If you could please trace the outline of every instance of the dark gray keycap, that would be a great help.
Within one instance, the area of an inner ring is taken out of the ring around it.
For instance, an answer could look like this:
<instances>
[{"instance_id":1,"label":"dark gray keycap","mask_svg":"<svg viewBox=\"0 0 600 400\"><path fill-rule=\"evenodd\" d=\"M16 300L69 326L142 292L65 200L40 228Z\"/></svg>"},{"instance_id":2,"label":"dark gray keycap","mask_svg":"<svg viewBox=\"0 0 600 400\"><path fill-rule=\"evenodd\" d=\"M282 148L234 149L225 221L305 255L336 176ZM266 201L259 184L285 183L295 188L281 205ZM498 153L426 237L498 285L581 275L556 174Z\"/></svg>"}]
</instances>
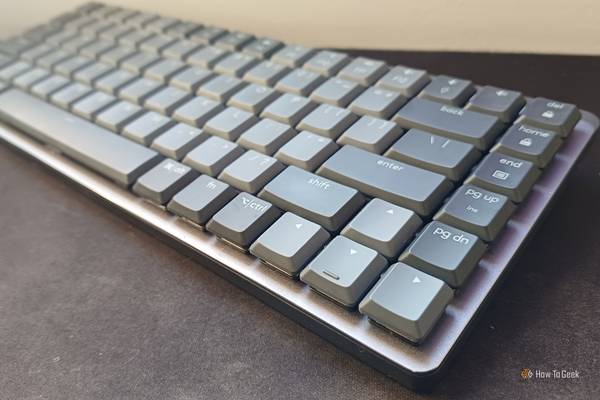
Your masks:
<instances>
[{"instance_id":1,"label":"dark gray keycap","mask_svg":"<svg viewBox=\"0 0 600 400\"><path fill-rule=\"evenodd\" d=\"M239 157L244 153L244 149L236 144L216 136L212 136L187 154L184 158L183 162L204 174L214 177L220 174L224 168Z\"/></svg>"},{"instance_id":2,"label":"dark gray keycap","mask_svg":"<svg viewBox=\"0 0 600 400\"><path fill-rule=\"evenodd\" d=\"M71 105L85 96L92 92L92 90L89 86L79 83L73 83L68 85L56 92L50 96L50 101L56 105L64 109L70 109Z\"/></svg>"},{"instance_id":3,"label":"dark gray keycap","mask_svg":"<svg viewBox=\"0 0 600 400\"><path fill-rule=\"evenodd\" d=\"M562 143L558 134L553 131L519 124L510 127L493 148L492 150L518 158L530 161L540 168L544 168L552 159L554 155L560 147Z\"/></svg>"},{"instance_id":4,"label":"dark gray keycap","mask_svg":"<svg viewBox=\"0 0 600 400\"><path fill-rule=\"evenodd\" d=\"M300 274L300 279L314 289L337 302L347 307L354 307L383 271L387 265L385 259L375 251L351 240L342 236L337 236L314 258Z\"/></svg>"},{"instance_id":5,"label":"dark gray keycap","mask_svg":"<svg viewBox=\"0 0 600 400\"><path fill-rule=\"evenodd\" d=\"M219 47L231 52L240 50L244 46L253 40L254 36L250 34L241 32L230 32L217 39L214 43L215 47Z\"/></svg>"},{"instance_id":6,"label":"dark gray keycap","mask_svg":"<svg viewBox=\"0 0 600 400\"><path fill-rule=\"evenodd\" d=\"M144 105L145 107L163 114L170 115L183 104L187 102L191 97L189 93L171 86L167 86L149 97L145 100Z\"/></svg>"},{"instance_id":7,"label":"dark gray keycap","mask_svg":"<svg viewBox=\"0 0 600 400\"><path fill-rule=\"evenodd\" d=\"M50 95L63 88L71 82L69 80L61 76L56 75L52 75L47 78L33 85L31 89L31 93L43 99L48 99Z\"/></svg>"},{"instance_id":8,"label":"dark gray keycap","mask_svg":"<svg viewBox=\"0 0 600 400\"><path fill-rule=\"evenodd\" d=\"M277 152L275 157L287 165L294 165L308 171L313 171L317 168L336 151L338 147L333 140L307 131L301 131L284 145Z\"/></svg>"},{"instance_id":9,"label":"dark gray keycap","mask_svg":"<svg viewBox=\"0 0 600 400\"><path fill-rule=\"evenodd\" d=\"M318 224L331 231L338 231L364 203L364 197L353 189L292 166L288 167L270 182L266 185L260 194L260 197L287 211L293 212Z\"/></svg>"},{"instance_id":10,"label":"dark gray keycap","mask_svg":"<svg viewBox=\"0 0 600 400\"><path fill-rule=\"evenodd\" d=\"M188 57L186 61L187 63L206 69L212 69L217 62L223 58L227 56L228 52L226 50L212 46L207 46L191 53Z\"/></svg>"},{"instance_id":11,"label":"dark gray keycap","mask_svg":"<svg viewBox=\"0 0 600 400\"><path fill-rule=\"evenodd\" d=\"M246 54L238 53L232 53L222 59L216 63L214 67L214 71L220 74L238 77L242 77L246 72L259 62L255 57Z\"/></svg>"},{"instance_id":12,"label":"dark gray keycap","mask_svg":"<svg viewBox=\"0 0 600 400\"><path fill-rule=\"evenodd\" d=\"M243 133L237 141L238 144L246 148L255 150L266 155L271 155L287 142L295 136L296 131L288 125L268 119L262 119Z\"/></svg>"},{"instance_id":13,"label":"dark gray keycap","mask_svg":"<svg viewBox=\"0 0 600 400\"><path fill-rule=\"evenodd\" d=\"M198 43L194 42L190 40L178 40L163 50L163 55L166 57L178 60L183 61L192 53L200 48L202 46Z\"/></svg>"},{"instance_id":14,"label":"dark gray keycap","mask_svg":"<svg viewBox=\"0 0 600 400\"><path fill-rule=\"evenodd\" d=\"M496 152L487 155L478 165L473 172L473 174L467 178L466 182L495 192L504 194L514 202L518 203L524 200L534 184L540 176L540 171L533 163Z\"/></svg>"},{"instance_id":15,"label":"dark gray keycap","mask_svg":"<svg viewBox=\"0 0 600 400\"><path fill-rule=\"evenodd\" d=\"M54 67L54 71L59 74L69 78L73 77L74 73L93 63L93 60L89 58L83 56L77 55L66 60L58 64Z\"/></svg>"},{"instance_id":16,"label":"dark gray keycap","mask_svg":"<svg viewBox=\"0 0 600 400\"><path fill-rule=\"evenodd\" d=\"M352 60L345 54L327 50L323 50L318 52L313 56L304 64L303 68L320 74L326 76L332 76L336 74L347 64Z\"/></svg>"},{"instance_id":17,"label":"dark gray keycap","mask_svg":"<svg viewBox=\"0 0 600 400\"><path fill-rule=\"evenodd\" d=\"M74 113L82 117L90 120L95 118L99 113L110 106L118 100L112 95L100 92L95 92L74 103L71 108Z\"/></svg>"},{"instance_id":18,"label":"dark gray keycap","mask_svg":"<svg viewBox=\"0 0 600 400\"><path fill-rule=\"evenodd\" d=\"M181 61L172 59L165 59L154 64L147 68L143 76L153 79L157 80L164 83L168 82L174 75L186 68L186 64Z\"/></svg>"},{"instance_id":19,"label":"dark gray keycap","mask_svg":"<svg viewBox=\"0 0 600 400\"><path fill-rule=\"evenodd\" d=\"M115 70L113 66L103 63L99 62L95 62L82 69L77 71L73 76L74 79L78 81L87 85L92 85L100 78Z\"/></svg>"},{"instance_id":20,"label":"dark gray keycap","mask_svg":"<svg viewBox=\"0 0 600 400\"><path fill-rule=\"evenodd\" d=\"M502 89L491 86L485 86L480 88L477 92L469 101L465 108L471 110L490 114L495 116L505 123L509 123L513 121L521 109L525 104L525 99L520 92Z\"/></svg>"},{"instance_id":21,"label":"dark gray keycap","mask_svg":"<svg viewBox=\"0 0 600 400\"><path fill-rule=\"evenodd\" d=\"M425 70L409 68L402 66L395 66L377 82L376 86L389 90L397 92L408 98L415 96L420 90L430 82L430 78Z\"/></svg>"},{"instance_id":22,"label":"dark gray keycap","mask_svg":"<svg viewBox=\"0 0 600 400\"><path fill-rule=\"evenodd\" d=\"M243 75L243 80L265 86L274 86L281 78L287 74L289 70L286 66L269 61L263 61L254 66Z\"/></svg>"},{"instance_id":23,"label":"dark gray keycap","mask_svg":"<svg viewBox=\"0 0 600 400\"><path fill-rule=\"evenodd\" d=\"M155 138L175 124L175 122L169 118L165 116L152 111L151 110L124 127L123 130L122 135L130 139L146 146L149 146Z\"/></svg>"},{"instance_id":24,"label":"dark gray keycap","mask_svg":"<svg viewBox=\"0 0 600 400\"><path fill-rule=\"evenodd\" d=\"M25 91L27 91L31 86L49 76L49 73L44 68L35 67L17 76L13 81L13 85Z\"/></svg>"},{"instance_id":25,"label":"dark gray keycap","mask_svg":"<svg viewBox=\"0 0 600 400\"><path fill-rule=\"evenodd\" d=\"M145 111L139 106L130 102L124 101L120 101L101 112L95 119L96 123L115 132L120 132L124 126L142 114Z\"/></svg>"},{"instance_id":26,"label":"dark gray keycap","mask_svg":"<svg viewBox=\"0 0 600 400\"><path fill-rule=\"evenodd\" d=\"M278 49L282 47L282 42L267 38L260 38L256 39L245 46L242 51L244 53L259 59L266 59L271 57Z\"/></svg>"},{"instance_id":27,"label":"dark gray keycap","mask_svg":"<svg viewBox=\"0 0 600 400\"><path fill-rule=\"evenodd\" d=\"M98 89L111 94L116 95L118 94L120 88L126 85L136 79L137 77L134 73L124 70L115 70L100 78L95 82L94 86Z\"/></svg>"},{"instance_id":28,"label":"dark gray keycap","mask_svg":"<svg viewBox=\"0 0 600 400\"><path fill-rule=\"evenodd\" d=\"M327 80L314 90L310 96L311 100L321 103L325 103L340 107L345 107L359 95L364 89L359 84L336 77Z\"/></svg>"},{"instance_id":29,"label":"dark gray keycap","mask_svg":"<svg viewBox=\"0 0 600 400\"><path fill-rule=\"evenodd\" d=\"M155 54L144 52L139 52L134 55L127 58L121 62L121 68L132 72L136 74L141 74L148 68L160 60L160 58Z\"/></svg>"},{"instance_id":30,"label":"dark gray keycap","mask_svg":"<svg viewBox=\"0 0 600 400\"><path fill-rule=\"evenodd\" d=\"M397 257L399 253L412 239L415 233L422 226L422 220L412 211L405 208L399 207L380 199L372 199L341 231L342 235L375 250L384 256L389 258L393 258Z\"/></svg>"},{"instance_id":31,"label":"dark gray keycap","mask_svg":"<svg viewBox=\"0 0 600 400\"><path fill-rule=\"evenodd\" d=\"M358 118L348 110L327 104L324 104L319 106L305 117L302 120L298 125L298 129L310 131L330 138L335 139L353 123Z\"/></svg>"},{"instance_id":32,"label":"dark gray keycap","mask_svg":"<svg viewBox=\"0 0 600 400\"><path fill-rule=\"evenodd\" d=\"M306 264L325 244L330 236L328 232L318 225L287 211L251 245L249 251L254 255L270 266L291 276L296 276Z\"/></svg>"},{"instance_id":33,"label":"dark gray keycap","mask_svg":"<svg viewBox=\"0 0 600 400\"><path fill-rule=\"evenodd\" d=\"M256 197L246 193L240 193L224 207L213 216L206 226L207 230L222 238L238 247L245 249L275 221L280 216L280 211L269 203Z\"/></svg>"},{"instance_id":34,"label":"dark gray keycap","mask_svg":"<svg viewBox=\"0 0 600 400\"><path fill-rule=\"evenodd\" d=\"M375 87L370 87L361 94L350 104L348 108L355 113L361 115L369 115L375 117L386 119L390 117L395 112L408 100L398 93Z\"/></svg>"},{"instance_id":35,"label":"dark gray keycap","mask_svg":"<svg viewBox=\"0 0 600 400\"><path fill-rule=\"evenodd\" d=\"M209 133L232 141L237 140L242 133L256 123L258 120L252 113L238 109L234 107L227 107L224 111L220 104L207 99L207 100L213 104L211 109L215 111L212 115L215 115L204 124L204 130ZM223 110L217 114L215 113L221 110Z\"/></svg>"},{"instance_id":36,"label":"dark gray keycap","mask_svg":"<svg viewBox=\"0 0 600 400\"><path fill-rule=\"evenodd\" d=\"M310 58L315 54L315 50L301 46L297 45L287 45L281 49L274 54L271 58L272 61L292 68L300 67L302 65Z\"/></svg>"},{"instance_id":37,"label":"dark gray keycap","mask_svg":"<svg viewBox=\"0 0 600 400\"><path fill-rule=\"evenodd\" d=\"M172 44L176 41L176 39L167 35L157 34L143 41L139 44L139 48L143 51L152 53L156 54L160 54L163 50Z\"/></svg>"},{"instance_id":38,"label":"dark gray keycap","mask_svg":"<svg viewBox=\"0 0 600 400\"><path fill-rule=\"evenodd\" d=\"M218 27L212 26L206 26L202 29L194 32L190 35L190 39L199 43L208 45L213 43L219 38L227 34L227 30Z\"/></svg>"},{"instance_id":39,"label":"dark gray keycap","mask_svg":"<svg viewBox=\"0 0 600 400\"><path fill-rule=\"evenodd\" d=\"M222 103L226 103L228 99L232 97L237 92L245 87L246 83L235 77L229 76L224 76L220 75L215 78L208 81L199 87L197 92L198 94Z\"/></svg>"},{"instance_id":40,"label":"dark gray keycap","mask_svg":"<svg viewBox=\"0 0 600 400\"><path fill-rule=\"evenodd\" d=\"M152 143L152 148L158 151L165 156L178 160L182 159L186 154L210 137L208 134L199 129L183 123L179 123L158 136Z\"/></svg>"},{"instance_id":41,"label":"dark gray keycap","mask_svg":"<svg viewBox=\"0 0 600 400\"><path fill-rule=\"evenodd\" d=\"M276 83L275 88L277 90L291 93L306 97L323 82L325 78L318 73L301 69L296 69L291 71Z\"/></svg>"},{"instance_id":42,"label":"dark gray keycap","mask_svg":"<svg viewBox=\"0 0 600 400\"><path fill-rule=\"evenodd\" d=\"M442 315L446 307L453 297L453 291L443 281L402 263L396 263L390 267L361 302L359 306L359 311L380 325L416 343L422 342Z\"/></svg>"},{"instance_id":43,"label":"dark gray keycap","mask_svg":"<svg viewBox=\"0 0 600 400\"><path fill-rule=\"evenodd\" d=\"M147 78L139 78L123 86L119 91L119 97L137 104L143 104L146 99L163 87L162 82Z\"/></svg>"},{"instance_id":44,"label":"dark gray keycap","mask_svg":"<svg viewBox=\"0 0 600 400\"><path fill-rule=\"evenodd\" d=\"M27 50L23 52L20 56L21 59L29 62L33 63L39 58L55 50L55 46L47 43L42 43Z\"/></svg>"},{"instance_id":45,"label":"dark gray keycap","mask_svg":"<svg viewBox=\"0 0 600 400\"><path fill-rule=\"evenodd\" d=\"M285 93L265 108L261 114L261 117L273 119L289 125L294 126L311 111L316 107L316 104L312 102L307 98L295 95L289 93Z\"/></svg>"},{"instance_id":46,"label":"dark gray keycap","mask_svg":"<svg viewBox=\"0 0 600 400\"><path fill-rule=\"evenodd\" d=\"M341 70L338 74L339 77L347 80L356 82L367 87L371 85L384 74L388 71L388 68L384 62L361 57L358 57L353 60Z\"/></svg>"},{"instance_id":47,"label":"dark gray keycap","mask_svg":"<svg viewBox=\"0 0 600 400\"><path fill-rule=\"evenodd\" d=\"M171 78L170 85L174 86L180 89L190 92L196 92L200 85L212 78L214 75L209 71L205 69L197 67L189 67L179 72Z\"/></svg>"},{"instance_id":48,"label":"dark gray keycap","mask_svg":"<svg viewBox=\"0 0 600 400\"><path fill-rule=\"evenodd\" d=\"M114 48L116 45L113 41L105 39L101 39L96 41L95 41L82 48L79 52L82 56L88 57L92 59L98 59L101 55Z\"/></svg>"},{"instance_id":49,"label":"dark gray keycap","mask_svg":"<svg viewBox=\"0 0 600 400\"><path fill-rule=\"evenodd\" d=\"M223 110L223 106L219 102L199 96L193 98L174 111L173 118L186 124L200 127L204 126L211 118Z\"/></svg>"},{"instance_id":50,"label":"dark gray keycap","mask_svg":"<svg viewBox=\"0 0 600 400\"><path fill-rule=\"evenodd\" d=\"M159 161L160 157L154 150L150 150L57 108L22 92L15 90L9 90L0 94L0 118L16 124L24 130L37 138L58 148L64 153L95 171L125 186L130 184Z\"/></svg>"},{"instance_id":51,"label":"dark gray keycap","mask_svg":"<svg viewBox=\"0 0 600 400\"><path fill-rule=\"evenodd\" d=\"M0 70L0 80L7 82L9 82L19 75L31 69L32 65L26 62L22 61L17 61Z\"/></svg>"},{"instance_id":52,"label":"dark gray keycap","mask_svg":"<svg viewBox=\"0 0 600 400\"><path fill-rule=\"evenodd\" d=\"M487 246L476 236L437 221L433 221L425 227L415 240L402 254L398 260L442 280L452 287L460 287L468 277L483 255Z\"/></svg>"},{"instance_id":53,"label":"dark gray keycap","mask_svg":"<svg viewBox=\"0 0 600 400\"><path fill-rule=\"evenodd\" d=\"M222 171L218 178L221 180L242 191L255 194L260 190L279 173L284 169L284 165L272 157L261 154L253 150L249 150L230 164Z\"/></svg>"},{"instance_id":54,"label":"dark gray keycap","mask_svg":"<svg viewBox=\"0 0 600 400\"><path fill-rule=\"evenodd\" d=\"M440 102L454 106L462 106L475 92L475 88L471 81L456 78L444 75L440 75L433 78L430 83L426 86L420 94L421 97Z\"/></svg>"},{"instance_id":55,"label":"dark gray keycap","mask_svg":"<svg viewBox=\"0 0 600 400\"><path fill-rule=\"evenodd\" d=\"M185 187L196 178L197 173L189 167L170 159L165 159L147 172L139 178L133 187L133 192L158 204L166 204L174 195Z\"/></svg>"},{"instance_id":56,"label":"dark gray keycap","mask_svg":"<svg viewBox=\"0 0 600 400\"><path fill-rule=\"evenodd\" d=\"M564 103L549 99L540 97L533 100L527 104L517 122L523 124L551 130L555 131L563 137L567 136L581 117L580 111L572 104Z\"/></svg>"},{"instance_id":57,"label":"dark gray keycap","mask_svg":"<svg viewBox=\"0 0 600 400\"><path fill-rule=\"evenodd\" d=\"M503 129L501 121L496 117L442 104L427 99L413 98L394 116L393 120L405 129L416 128L472 144L480 150L487 150Z\"/></svg>"},{"instance_id":58,"label":"dark gray keycap","mask_svg":"<svg viewBox=\"0 0 600 400\"><path fill-rule=\"evenodd\" d=\"M479 236L483 240L487 242L494 240L503 228L514 210L515 207L506 196L485 190L475 186L466 184L458 188L447 203L439 210L434 219Z\"/></svg>"},{"instance_id":59,"label":"dark gray keycap","mask_svg":"<svg viewBox=\"0 0 600 400\"><path fill-rule=\"evenodd\" d=\"M194 22L184 21L177 24L166 29L165 32L167 35L178 37L183 39L189 37L193 33L201 29L202 29L202 25Z\"/></svg>"},{"instance_id":60,"label":"dark gray keycap","mask_svg":"<svg viewBox=\"0 0 600 400\"><path fill-rule=\"evenodd\" d=\"M368 195L381 198L400 206L408 208L423 216L430 215L439 205L452 187L451 183L442 175L419 168L385 157L370 153L361 149L346 145L339 150L318 169L318 174L355 188Z\"/></svg>"},{"instance_id":61,"label":"dark gray keycap","mask_svg":"<svg viewBox=\"0 0 600 400\"><path fill-rule=\"evenodd\" d=\"M363 116L345 131L336 142L343 145L347 144L364 149L370 152L381 154L393 143L400 137L404 131L395 123L385 120L368 116Z\"/></svg>"},{"instance_id":62,"label":"dark gray keycap","mask_svg":"<svg viewBox=\"0 0 600 400\"><path fill-rule=\"evenodd\" d=\"M474 146L469 144L429 133L421 130L412 129L407 132L396 142L395 142L385 154L385 156L436 172L440 174L444 175L453 181L460 181L481 156L480 152L476 150Z\"/></svg>"},{"instance_id":63,"label":"dark gray keycap","mask_svg":"<svg viewBox=\"0 0 600 400\"><path fill-rule=\"evenodd\" d=\"M228 100L227 104L253 113L258 114L268 105L281 95L271 88L255 84L250 84L235 94Z\"/></svg>"},{"instance_id":64,"label":"dark gray keycap","mask_svg":"<svg viewBox=\"0 0 600 400\"><path fill-rule=\"evenodd\" d=\"M172 200L167 205L168 210L197 224L204 226L209 219L235 197L237 193L231 186L205 175L201 175L182 190L173 196Z\"/></svg>"}]
</instances>

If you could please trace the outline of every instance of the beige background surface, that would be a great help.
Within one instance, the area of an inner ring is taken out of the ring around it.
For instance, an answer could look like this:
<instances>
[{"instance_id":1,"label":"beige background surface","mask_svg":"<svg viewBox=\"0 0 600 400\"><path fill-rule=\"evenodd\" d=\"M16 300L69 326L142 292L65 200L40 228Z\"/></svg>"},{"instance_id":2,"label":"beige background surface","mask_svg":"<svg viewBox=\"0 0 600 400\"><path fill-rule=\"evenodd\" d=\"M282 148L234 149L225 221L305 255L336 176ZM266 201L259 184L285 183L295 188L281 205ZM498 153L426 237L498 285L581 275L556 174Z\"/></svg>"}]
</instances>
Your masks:
<instances>
[{"instance_id":1,"label":"beige background surface","mask_svg":"<svg viewBox=\"0 0 600 400\"><path fill-rule=\"evenodd\" d=\"M588 54L600 54L600 0L575 0L567 1L545 0L398 0L252 0L117 0L110 3L250 32L311 46L398 49L449 50ZM28 26L46 20L51 16L74 7L81 0L21 0L17 1L1 0L0 13L0 35L5 36L16 33Z\"/></svg>"}]
</instances>

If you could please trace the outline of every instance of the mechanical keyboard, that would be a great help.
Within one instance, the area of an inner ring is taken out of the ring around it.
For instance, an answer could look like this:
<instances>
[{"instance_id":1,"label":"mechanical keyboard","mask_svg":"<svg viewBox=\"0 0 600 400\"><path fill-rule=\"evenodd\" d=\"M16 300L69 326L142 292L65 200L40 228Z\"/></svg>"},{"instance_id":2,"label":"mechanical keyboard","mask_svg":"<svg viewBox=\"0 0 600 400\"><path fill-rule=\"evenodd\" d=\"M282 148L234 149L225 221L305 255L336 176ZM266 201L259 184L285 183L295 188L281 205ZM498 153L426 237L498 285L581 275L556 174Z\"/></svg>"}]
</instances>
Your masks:
<instances>
[{"instance_id":1,"label":"mechanical keyboard","mask_svg":"<svg viewBox=\"0 0 600 400\"><path fill-rule=\"evenodd\" d=\"M471 81L361 57L353 58L341 52L286 44L277 40L93 2L0 43L0 139L48 166L161 238L356 357L414 389L426 388L443 371L518 251L522 248L600 124L595 116L570 104L547 98L530 98L515 90L475 84Z\"/></svg>"}]
</instances>

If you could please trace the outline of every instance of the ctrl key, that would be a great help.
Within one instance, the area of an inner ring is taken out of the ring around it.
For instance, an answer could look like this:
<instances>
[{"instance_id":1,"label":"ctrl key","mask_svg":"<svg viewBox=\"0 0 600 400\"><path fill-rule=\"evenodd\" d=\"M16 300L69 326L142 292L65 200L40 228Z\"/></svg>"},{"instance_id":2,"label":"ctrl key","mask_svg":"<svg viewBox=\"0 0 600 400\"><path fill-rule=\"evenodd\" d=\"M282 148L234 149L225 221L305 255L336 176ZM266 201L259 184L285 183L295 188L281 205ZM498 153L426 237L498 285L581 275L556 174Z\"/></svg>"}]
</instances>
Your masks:
<instances>
[{"instance_id":1,"label":"ctrl key","mask_svg":"<svg viewBox=\"0 0 600 400\"><path fill-rule=\"evenodd\" d=\"M419 343L424 340L443 313L446 307L453 297L453 290L442 281L403 263L396 263L385 272L377 283L359 304L359 311L372 321L396 333L414 343Z\"/></svg>"}]
</instances>

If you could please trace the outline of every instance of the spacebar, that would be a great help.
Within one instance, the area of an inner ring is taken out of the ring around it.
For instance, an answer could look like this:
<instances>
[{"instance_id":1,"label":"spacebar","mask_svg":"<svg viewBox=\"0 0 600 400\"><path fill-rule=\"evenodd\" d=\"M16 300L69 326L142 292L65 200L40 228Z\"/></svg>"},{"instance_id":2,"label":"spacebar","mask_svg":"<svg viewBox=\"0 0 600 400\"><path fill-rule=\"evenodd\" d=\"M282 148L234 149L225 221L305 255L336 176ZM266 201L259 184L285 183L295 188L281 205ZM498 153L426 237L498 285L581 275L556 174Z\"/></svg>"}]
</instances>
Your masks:
<instances>
[{"instance_id":1,"label":"spacebar","mask_svg":"<svg viewBox=\"0 0 600 400\"><path fill-rule=\"evenodd\" d=\"M158 153L75 116L16 89L11 89L0 94L0 120L12 125L43 142L54 146L68 156L122 185L127 186L133 183L140 176L160 161L161 157Z\"/></svg>"}]
</instances>

